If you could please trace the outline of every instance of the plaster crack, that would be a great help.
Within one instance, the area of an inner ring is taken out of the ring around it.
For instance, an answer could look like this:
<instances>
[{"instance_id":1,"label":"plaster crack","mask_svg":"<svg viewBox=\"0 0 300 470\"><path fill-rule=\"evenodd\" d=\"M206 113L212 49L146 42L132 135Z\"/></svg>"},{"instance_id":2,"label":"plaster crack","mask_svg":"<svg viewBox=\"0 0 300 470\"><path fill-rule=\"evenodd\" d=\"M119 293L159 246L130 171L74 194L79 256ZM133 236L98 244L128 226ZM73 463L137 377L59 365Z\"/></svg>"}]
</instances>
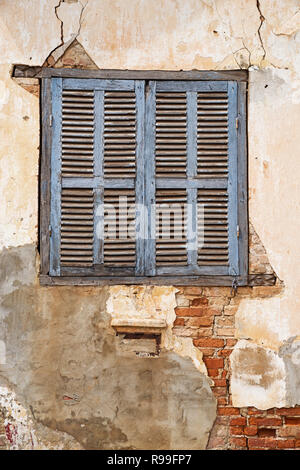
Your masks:
<instances>
[{"instance_id":1,"label":"plaster crack","mask_svg":"<svg viewBox=\"0 0 300 470\"><path fill-rule=\"evenodd\" d=\"M53 52L64 44L63 24L63 22L59 17L57 11L61 5L61 3L65 0L59 0L58 6L57 4L55 7L55 14L61 25L60 27L61 35L61 44L55 48L52 52Z\"/></svg>"},{"instance_id":2,"label":"plaster crack","mask_svg":"<svg viewBox=\"0 0 300 470\"><path fill-rule=\"evenodd\" d=\"M84 5L80 0L77 2L81 5L81 9L78 20L79 25L77 31L71 35L71 38L65 42L64 27L64 22L59 16L58 10L63 2L64 4L64 0L59 0L59 3L55 6L54 11L55 9L55 14L60 23L60 44L51 51L48 56L45 62L48 66L53 66L57 62L67 49L73 42L80 35L82 23L82 17L85 9L88 3L88 0Z\"/></svg>"},{"instance_id":3,"label":"plaster crack","mask_svg":"<svg viewBox=\"0 0 300 470\"><path fill-rule=\"evenodd\" d=\"M265 20L265 18L262 13L261 11L260 2L259 0L256 0L256 4L258 12L259 12L260 18L260 25L257 31L258 36L261 44L261 46L264 52L263 55L262 60L264 60L266 56L266 50L264 46L261 34L261 29L263 24Z\"/></svg>"}]
</instances>

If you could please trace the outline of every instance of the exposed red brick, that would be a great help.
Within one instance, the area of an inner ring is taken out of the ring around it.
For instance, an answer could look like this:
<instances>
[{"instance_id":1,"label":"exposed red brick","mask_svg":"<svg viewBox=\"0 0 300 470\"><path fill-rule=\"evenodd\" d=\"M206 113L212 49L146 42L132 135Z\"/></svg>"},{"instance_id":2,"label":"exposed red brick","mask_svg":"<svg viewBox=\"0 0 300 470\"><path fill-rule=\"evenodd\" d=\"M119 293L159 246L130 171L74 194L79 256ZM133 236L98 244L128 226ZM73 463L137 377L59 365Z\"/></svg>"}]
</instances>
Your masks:
<instances>
[{"instance_id":1,"label":"exposed red brick","mask_svg":"<svg viewBox=\"0 0 300 470\"><path fill-rule=\"evenodd\" d=\"M224 349L219 351L218 350L218 355L224 357L229 357L232 352L232 349Z\"/></svg>"},{"instance_id":2,"label":"exposed red brick","mask_svg":"<svg viewBox=\"0 0 300 470\"><path fill-rule=\"evenodd\" d=\"M246 447L247 443L246 438L242 437L232 437L230 440L231 445L233 445L237 447Z\"/></svg>"},{"instance_id":3,"label":"exposed red brick","mask_svg":"<svg viewBox=\"0 0 300 470\"><path fill-rule=\"evenodd\" d=\"M277 446L277 442L279 442L275 439L259 438L250 438L252 437L248 438L248 445L250 449L255 447L256 449L257 447L264 448L270 448L268 449L276 448Z\"/></svg>"},{"instance_id":4,"label":"exposed red brick","mask_svg":"<svg viewBox=\"0 0 300 470\"><path fill-rule=\"evenodd\" d=\"M205 356L213 356L213 355L215 351L214 349L210 348L198 348L202 353Z\"/></svg>"},{"instance_id":5,"label":"exposed red brick","mask_svg":"<svg viewBox=\"0 0 300 470\"><path fill-rule=\"evenodd\" d=\"M249 423L250 425L252 424L260 426L281 426L282 424L282 420L279 418L262 418L252 417L249 419Z\"/></svg>"},{"instance_id":6,"label":"exposed red brick","mask_svg":"<svg viewBox=\"0 0 300 470\"><path fill-rule=\"evenodd\" d=\"M245 435L250 436L254 436L256 435L258 430L257 427L258 426L245 426L244 431Z\"/></svg>"},{"instance_id":7,"label":"exposed red brick","mask_svg":"<svg viewBox=\"0 0 300 470\"><path fill-rule=\"evenodd\" d=\"M265 411L259 410L255 408L251 407L249 407L247 411L248 414L251 415L264 415L265 413Z\"/></svg>"},{"instance_id":8,"label":"exposed red brick","mask_svg":"<svg viewBox=\"0 0 300 470\"><path fill-rule=\"evenodd\" d=\"M239 408L229 407L218 407L218 414L221 415L239 415L240 413L240 412Z\"/></svg>"},{"instance_id":9,"label":"exposed red brick","mask_svg":"<svg viewBox=\"0 0 300 470\"><path fill-rule=\"evenodd\" d=\"M187 321L187 326L196 326L200 327L205 326L211 326L213 322L213 317L207 316L209 317L202 316L201 317L191 318L190 317Z\"/></svg>"},{"instance_id":10,"label":"exposed red brick","mask_svg":"<svg viewBox=\"0 0 300 470\"><path fill-rule=\"evenodd\" d=\"M211 369L207 368L207 370L209 377L218 377L219 375L219 370L217 369Z\"/></svg>"},{"instance_id":11,"label":"exposed red brick","mask_svg":"<svg viewBox=\"0 0 300 470\"><path fill-rule=\"evenodd\" d=\"M236 339L228 339L226 340L226 344L228 347L232 347L236 345L237 341Z\"/></svg>"},{"instance_id":12,"label":"exposed red brick","mask_svg":"<svg viewBox=\"0 0 300 470\"><path fill-rule=\"evenodd\" d=\"M285 424L290 425L300 425L300 416L299 418L291 417L286 417L285 420Z\"/></svg>"},{"instance_id":13,"label":"exposed red brick","mask_svg":"<svg viewBox=\"0 0 300 470\"><path fill-rule=\"evenodd\" d=\"M180 317L177 317L174 322L174 326L184 326L185 322L185 319Z\"/></svg>"},{"instance_id":14,"label":"exposed red brick","mask_svg":"<svg viewBox=\"0 0 300 470\"><path fill-rule=\"evenodd\" d=\"M295 440L293 439L288 439L284 440L278 440L277 442L278 448L284 449L285 448L294 448L295 446Z\"/></svg>"},{"instance_id":15,"label":"exposed red brick","mask_svg":"<svg viewBox=\"0 0 300 470\"><path fill-rule=\"evenodd\" d=\"M214 386L217 387L225 387L227 386L227 382L226 379L214 379Z\"/></svg>"},{"instance_id":16,"label":"exposed red brick","mask_svg":"<svg viewBox=\"0 0 300 470\"><path fill-rule=\"evenodd\" d=\"M298 408L281 408L277 409L276 413L279 415L292 416L300 416L300 407Z\"/></svg>"},{"instance_id":17,"label":"exposed red brick","mask_svg":"<svg viewBox=\"0 0 300 470\"><path fill-rule=\"evenodd\" d=\"M230 425L245 425L246 423L246 418L244 417L234 417L236 418L231 418L230 421Z\"/></svg>"},{"instance_id":18,"label":"exposed red brick","mask_svg":"<svg viewBox=\"0 0 300 470\"><path fill-rule=\"evenodd\" d=\"M243 426L230 426L230 433L233 435L242 435L244 434L244 430Z\"/></svg>"},{"instance_id":19,"label":"exposed red brick","mask_svg":"<svg viewBox=\"0 0 300 470\"><path fill-rule=\"evenodd\" d=\"M208 299L205 297L199 297L201 298L196 298L192 300L191 305L194 306L208 305Z\"/></svg>"},{"instance_id":20,"label":"exposed red brick","mask_svg":"<svg viewBox=\"0 0 300 470\"><path fill-rule=\"evenodd\" d=\"M227 397L217 397L217 402L218 406L221 406L228 405L228 401Z\"/></svg>"},{"instance_id":21,"label":"exposed red brick","mask_svg":"<svg viewBox=\"0 0 300 470\"><path fill-rule=\"evenodd\" d=\"M224 366L224 360L221 358L205 358L204 361L207 367L207 368L212 369L216 369L225 367Z\"/></svg>"},{"instance_id":22,"label":"exposed red brick","mask_svg":"<svg viewBox=\"0 0 300 470\"><path fill-rule=\"evenodd\" d=\"M202 306L198 307L176 307L175 310L177 316L184 317L193 317L210 316L214 316L215 312L215 310L209 307L205 306Z\"/></svg>"},{"instance_id":23,"label":"exposed red brick","mask_svg":"<svg viewBox=\"0 0 300 470\"><path fill-rule=\"evenodd\" d=\"M201 338L194 340L194 345L200 347L198 346L205 347L211 347L220 348L224 346L224 341L223 339L215 338Z\"/></svg>"}]
</instances>

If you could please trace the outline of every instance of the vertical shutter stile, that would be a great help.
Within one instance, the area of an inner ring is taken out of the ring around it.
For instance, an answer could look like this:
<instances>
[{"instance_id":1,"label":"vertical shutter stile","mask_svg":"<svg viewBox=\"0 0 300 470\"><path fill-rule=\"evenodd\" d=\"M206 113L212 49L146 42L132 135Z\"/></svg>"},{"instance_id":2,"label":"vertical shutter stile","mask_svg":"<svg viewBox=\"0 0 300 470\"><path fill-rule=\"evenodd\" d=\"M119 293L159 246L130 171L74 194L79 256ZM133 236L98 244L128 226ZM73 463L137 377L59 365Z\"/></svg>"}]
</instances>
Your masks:
<instances>
[{"instance_id":1,"label":"vertical shutter stile","mask_svg":"<svg viewBox=\"0 0 300 470\"><path fill-rule=\"evenodd\" d=\"M238 124L237 117L237 82L228 82L228 164L228 221L229 227L228 231L229 253L229 274L236 277L239 273L238 241L238 210L237 197L238 191L237 187L238 179L238 169L237 128Z\"/></svg>"},{"instance_id":2,"label":"vertical shutter stile","mask_svg":"<svg viewBox=\"0 0 300 470\"><path fill-rule=\"evenodd\" d=\"M145 139L145 82L142 80L136 80L135 83L136 107L136 180L135 184L136 222L136 261L135 276L144 275L145 263L144 249L146 224L144 206L145 202L144 198L145 188L145 173L144 175L145 167L144 153Z\"/></svg>"},{"instance_id":3,"label":"vertical shutter stile","mask_svg":"<svg viewBox=\"0 0 300 470\"><path fill-rule=\"evenodd\" d=\"M156 236L155 217L155 192L156 188L155 181L155 144L156 122L156 81L150 81L146 83L145 134L145 168L144 172L145 184L145 205L147 209L147 218L146 227L147 231L145 243L145 276L154 276L156 273L156 267L155 254L156 250L155 245Z\"/></svg>"},{"instance_id":4,"label":"vertical shutter stile","mask_svg":"<svg viewBox=\"0 0 300 470\"><path fill-rule=\"evenodd\" d=\"M51 88L52 94L52 138L51 161L51 194L50 227L50 267L49 271L50 275L56 276L60 275L60 231L61 209L61 138L62 116L62 79L57 78L52 80Z\"/></svg>"},{"instance_id":5,"label":"vertical shutter stile","mask_svg":"<svg viewBox=\"0 0 300 470\"><path fill-rule=\"evenodd\" d=\"M103 140L104 118L104 90L96 90L94 98L94 119L95 123L94 132L94 176L100 178L98 179L103 180ZM104 252L103 235L103 217L101 209L104 199L104 190L103 186L94 188L94 235L93 258L94 265L98 265L103 263Z\"/></svg>"}]
</instances>

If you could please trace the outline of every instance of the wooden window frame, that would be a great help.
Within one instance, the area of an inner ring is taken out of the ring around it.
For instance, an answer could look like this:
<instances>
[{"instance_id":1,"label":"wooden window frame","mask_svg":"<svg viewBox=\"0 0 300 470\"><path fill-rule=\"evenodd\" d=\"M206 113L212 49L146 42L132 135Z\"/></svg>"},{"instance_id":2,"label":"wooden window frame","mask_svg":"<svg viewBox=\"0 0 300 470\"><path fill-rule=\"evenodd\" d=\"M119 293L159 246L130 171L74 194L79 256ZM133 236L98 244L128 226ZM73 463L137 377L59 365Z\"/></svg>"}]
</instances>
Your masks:
<instances>
[{"instance_id":1,"label":"wooden window frame","mask_svg":"<svg viewBox=\"0 0 300 470\"><path fill-rule=\"evenodd\" d=\"M40 276L40 285L100 285L131 284L189 286L235 286L274 285L276 276L265 274L248 274L248 206L247 163L247 96L248 72L244 70L218 71L139 71L60 69L15 65L13 73L13 77L39 78L41 83L40 99L41 111L40 179L39 194L40 199L39 218ZM238 168L237 172L238 190L238 224L240 235L238 239L239 251L239 276L217 275L170 276L136 277L56 276L49 276L50 244L50 189L51 167L51 81L54 77L87 79L91 78L104 79L165 80L203 81L214 80L236 81L238 102L237 101L238 115L237 128L238 151Z\"/></svg>"}]
</instances>

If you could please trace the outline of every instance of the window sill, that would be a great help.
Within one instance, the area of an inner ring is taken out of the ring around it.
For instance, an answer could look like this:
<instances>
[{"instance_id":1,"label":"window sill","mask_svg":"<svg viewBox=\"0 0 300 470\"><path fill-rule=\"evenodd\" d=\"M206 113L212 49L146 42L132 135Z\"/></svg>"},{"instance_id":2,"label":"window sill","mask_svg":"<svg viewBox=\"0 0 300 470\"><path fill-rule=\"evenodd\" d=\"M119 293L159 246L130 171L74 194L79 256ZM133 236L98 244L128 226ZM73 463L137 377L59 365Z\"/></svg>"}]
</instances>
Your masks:
<instances>
[{"instance_id":1,"label":"window sill","mask_svg":"<svg viewBox=\"0 0 300 470\"><path fill-rule=\"evenodd\" d=\"M232 286L234 280L236 280L238 286L274 286L276 281L276 276L273 274L250 274L246 276L240 276L236 278L233 276L193 276L171 277L114 277L74 277L64 276L58 277L40 274L40 284L43 286L68 285L85 286L83 285L98 286L127 284L138 285L155 285L190 286Z\"/></svg>"}]
</instances>

